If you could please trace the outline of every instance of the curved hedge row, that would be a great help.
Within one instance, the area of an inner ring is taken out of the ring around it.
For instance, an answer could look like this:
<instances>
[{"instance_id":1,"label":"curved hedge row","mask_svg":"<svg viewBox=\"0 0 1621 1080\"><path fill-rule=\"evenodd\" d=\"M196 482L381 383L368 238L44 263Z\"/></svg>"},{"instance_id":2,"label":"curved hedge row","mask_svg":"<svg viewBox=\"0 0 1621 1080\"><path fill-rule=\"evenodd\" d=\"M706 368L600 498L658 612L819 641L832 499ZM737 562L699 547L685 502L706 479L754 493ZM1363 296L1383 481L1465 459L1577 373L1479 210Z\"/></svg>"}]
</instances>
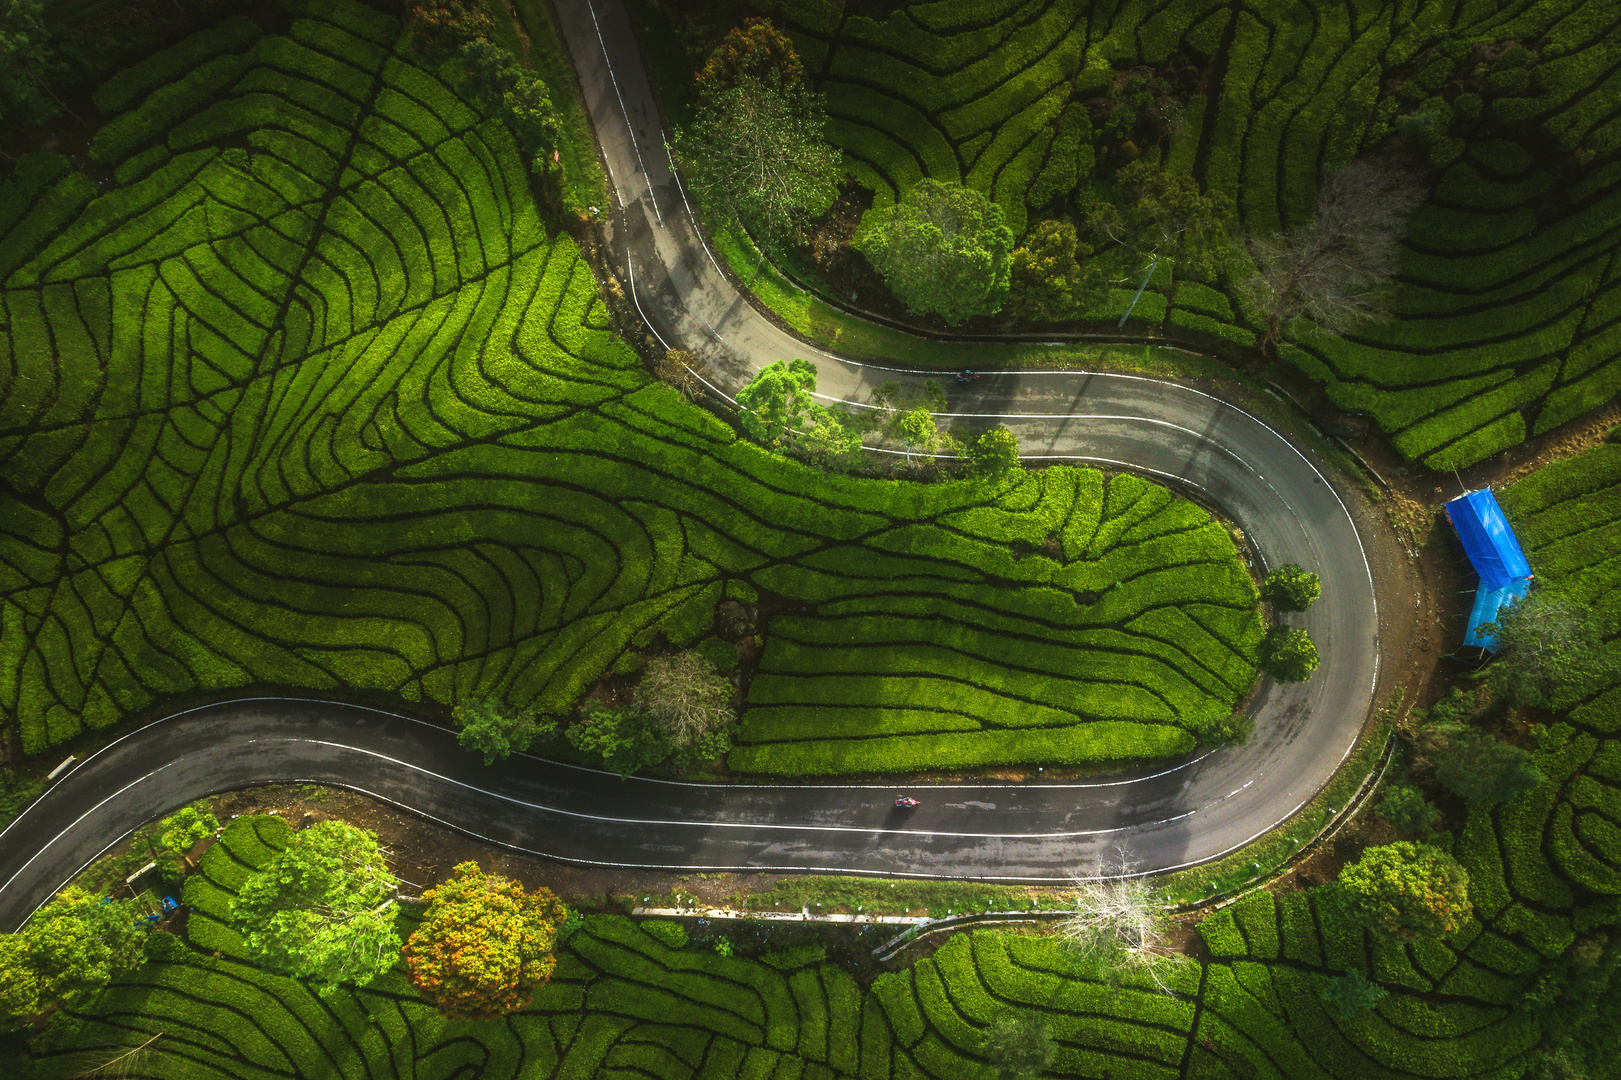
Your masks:
<instances>
[{"instance_id":1,"label":"curved hedge row","mask_svg":"<svg viewBox=\"0 0 1621 1080\"><path fill-rule=\"evenodd\" d=\"M1103 980L1050 938L962 932L910 969L882 975L867 990L815 948L765 954L759 961L720 954L682 935L650 932L621 917L592 917L561 946L555 977L523 1012L498 1021L450 1022L414 993L400 968L363 989L321 998L302 984L253 969L225 920L232 893L288 836L280 819L250 816L233 821L186 888L191 952L176 963L147 963L81 1013L37 1037L24 1077L63 1080L84 1067L83 1050L139 1043L161 1030L143 1074L183 1080L277 1074L430 1080L458 1075L575 1078L633 1072L667 1078L757 1076L848 1076L871 1080L993 1076L979 1051L981 1033L1000 1009L1017 1006L1045 1016L1061 1049L1048 1075L1070 1077L1320 1080L1509 1078L1522 1074L1566 1003L1555 997L1540 1007L1522 996L1577 939L1621 928L1621 876L1596 877L1594 868L1621 864L1621 833L1580 825L1583 815L1614 821L1615 740L1582 732L1538 756L1549 782L1505 808L1472 816L1452 847L1468 868L1477 917L1450 939L1400 946L1377 942L1348 920L1329 892L1255 893L1199 924L1210 958L1171 960L1156 973ZM1319 996L1329 981L1353 967L1389 991L1372 1014L1345 1020Z\"/></svg>"},{"instance_id":2,"label":"curved hedge row","mask_svg":"<svg viewBox=\"0 0 1621 1080\"><path fill-rule=\"evenodd\" d=\"M1026 708L1033 680L1058 699L1040 723L1062 727L1071 760L1184 750L1199 719L1226 711L1249 684L1260 620L1234 545L1200 512L1139 480L1110 481L1104 546L1082 551L1106 498L1100 473L1067 469L990 484L918 485L827 477L739 440L730 428L647 378L636 356L611 333L589 268L567 237L548 237L513 139L411 59L395 22L359 4L310 4L278 35L240 16L113 79L96 98L119 113L97 132L91 151L118 179L102 185L49 156L24 161L0 205L0 704L32 753L178 692L257 685L385 691L440 705L489 694L552 713L569 710L627 649L704 637L728 583L768 590L796 609L770 659L783 672L812 625L850 627L845 684L861 703L898 699L913 675L883 665L894 618L950 635L931 644L974 658L959 680L977 694L959 715L973 727ZM961 735L963 761L1041 760L1053 737ZM1011 626L1048 644L1021 658L1002 647ZM819 764L744 756L744 766L820 769ZM1143 524L1113 506L1121 498L1158 514ZM1043 554L1017 554L1058 533L1064 543ZM1117 708L1097 686L1134 703Z\"/></svg>"},{"instance_id":3,"label":"curved hedge row","mask_svg":"<svg viewBox=\"0 0 1621 1080\"><path fill-rule=\"evenodd\" d=\"M1234 234L1297 227L1309 218L1323 172L1382 142L1401 116L1431 110L1444 117L1429 149L1435 193L1413 222L1392 305L1396 321L1282 351L1342 408L1371 414L1403 454L1436 469L1461 467L1591 410L1621 391L1621 125L1614 113L1621 12L1603 0L1523 0L1378 8L1273 0L1229 10L1207 0L1157 4L1093 4L1075 0L974 0L886 5L882 19L841 0L812 4L754 0L786 25L828 100L830 139L844 149L853 173L886 203L921 176L962 181L996 198L1017 231L1071 186L1086 194L1093 149L1077 146L1068 120L1127 69L1153 70L1171 81L1193 71L1179 123L1171 128L1164 164L1232 195L1239 209ZM1142 319L1250 345L1259 321L1196 283L1156 283L1138 310ZM1526 68L1490 60L1516 41L1533 49ZM1131 292L1118 292L1098 318L1122 314ZM1237 273L1246 257L1240 250L1228 270Z\"/></svg>"}]
</instances>

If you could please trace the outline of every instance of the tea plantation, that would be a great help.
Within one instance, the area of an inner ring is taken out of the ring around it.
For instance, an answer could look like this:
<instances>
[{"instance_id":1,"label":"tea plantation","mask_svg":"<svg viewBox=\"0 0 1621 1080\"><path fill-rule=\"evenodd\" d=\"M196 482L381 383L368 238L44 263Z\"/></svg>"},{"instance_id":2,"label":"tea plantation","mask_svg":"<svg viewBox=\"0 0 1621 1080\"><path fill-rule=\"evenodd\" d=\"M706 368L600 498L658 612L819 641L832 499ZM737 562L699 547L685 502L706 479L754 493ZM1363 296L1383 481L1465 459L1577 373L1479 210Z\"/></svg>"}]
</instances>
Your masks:
<instances>
[{"instance_id":1,"label":"tea plantation","mask_svg":"<svg viewBox=\"0 0 1621 1080\"><path fill-rule=\"evenodd\" d=\"M1260 627L1253 586L1226 531L1203 512L1136 478L1063 467L993 483L916 484L831 477L764 451L645 375L637 356L612 334L589 267L566 235L548 236L513 139L411 59L395 21L357 4L310 4L283 35L238 16L113 78L95 96L109 118L89 147L106 175L93 178L46 154L26 159L0 200L0 703L32 753L178 693L248 686L384 692L439 706L489 694L546 712L565 713L629 650L704 638L725 595L792 611L774 624L740 768L784 772L1134 758L1186 751L1200 719L1225 713L1249 688ZM826 725L806 724L805 705L837 703Z\"/></svg>"},{"instance_id":2,"label":"tea plantation","mask_svg":"<svg viewBox=\"0 0 1621 1080\"><path fill-rule=\"evenodd\" d=\"M593 916L562 947L555 977L526 1011L499 1021L450 1022L416 995L399 970L364 989L321 999L301 983L260 972L243 960L241 943L223 922L230 894L288 835L280 819L244 817L233 822L186 889L192 951L179 962L147 964L107 991L94 1006L36 1038L29 1076L65 1079L85 1067L84 1050L138 1043L161 1031L141 1075L185 1078L289 1075L385 1078L630 1076L938 1078L987 1080L995 1074L979 1053L980 1034L999 1009L1017 1005L1047 1017L1061 1048L1050 1075L1096 1078L1505 1078L1518 1076L1580 1005L1564 959L1600 934L1621 930L1621 780L1617 708L1596 702L1574 711L1535 755L1547 782L1506 806L1474 812L1451 846L1468 868L1476 917L1450 939L1382 945L1347 920L1329 892L1256 893L1199 924L1209 960L1176 960L1160 971L1164 990L1140 975L1109 986L1048 938L960 933L930 957L864 986L812 947L742 959L694 944L675 950L620 916ZM1621 459L1573 463L1559 492L1513 491L1516 502L1549 506L1621 485ZM1372 1013L1347 1021L1318 996L1329 980L1354 967L1390 991Z\"/></svg>"},{"instance_id":3,"label":"tea plantation","mask_svg":"<svg viewBox=\"0 0 1621 1080\"><path fill-rule=\"evenodd\" d=\"M1605 0L1491 0L1472 2L1338 4L1276 0L1241 6L1194 0L1158 4L1040 0L956 0L866 8L840 0L755 2L788 28L827 101L830 138L845 151L852 171L886 203L923 176L968 183L997 199L1017 232L1062 200L1083 201L1114 146L1095 146L1086 104L1122 84L1128 71L1181 88L1177 115L1168 118L1162 161L1236 200L1235 235L1297 228L1310 218L1320 177L1400 130L1425 141L1433 193L1410 227L1389 323L1366 326L1343 339L1312 339L1282 352L1342 408L1369 413L1404 455L1440 470L1465 465L1578 416L1621 391L1621 120L1615 113L1621 10ZM1251 343L1260 324L1231 297L1232 277L1249 257L1239 244L1219 282L1156 283L1137 315L1181 333Z\"/></svg>"}]
</instances>

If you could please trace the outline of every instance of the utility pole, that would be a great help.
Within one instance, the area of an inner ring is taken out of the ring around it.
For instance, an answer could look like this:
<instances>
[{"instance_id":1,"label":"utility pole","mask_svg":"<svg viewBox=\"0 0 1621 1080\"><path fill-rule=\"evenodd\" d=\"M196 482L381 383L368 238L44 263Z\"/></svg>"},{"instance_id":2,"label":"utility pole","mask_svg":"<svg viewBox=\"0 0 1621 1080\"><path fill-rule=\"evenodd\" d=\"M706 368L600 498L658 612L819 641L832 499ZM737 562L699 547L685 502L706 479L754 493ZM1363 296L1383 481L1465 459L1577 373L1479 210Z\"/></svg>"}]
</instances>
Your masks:
<instances>
[{"instance_id":1,"label":"utility pole","mask_svg":"<svg viewBox=\"0 0 1621 1080\"><path fill-rule=\"evenodd\" d=\"M1159 256L1155 255L1143 280L1125 314L1120 318L1117 329L1124 329L1125 325L1152 276L1159 260Z\"/></svg>"}]
</instances>

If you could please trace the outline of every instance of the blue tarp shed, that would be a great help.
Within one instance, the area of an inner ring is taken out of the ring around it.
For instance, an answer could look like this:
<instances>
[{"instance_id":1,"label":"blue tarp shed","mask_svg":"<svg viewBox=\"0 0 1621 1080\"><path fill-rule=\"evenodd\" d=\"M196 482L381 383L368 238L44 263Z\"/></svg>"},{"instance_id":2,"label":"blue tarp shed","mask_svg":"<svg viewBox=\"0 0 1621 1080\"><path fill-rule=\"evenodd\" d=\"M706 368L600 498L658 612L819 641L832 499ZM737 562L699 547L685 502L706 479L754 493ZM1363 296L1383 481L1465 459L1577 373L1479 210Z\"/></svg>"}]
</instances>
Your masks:
<instances>
[{"instance_id":1,"label":"blue tarp shed","mask_svg":"<svg viewBox=\"0 0 1621 1080\"><path fill-rule=\"evenodd\" d=\"M1465 644L1496 652L1496 636L1478 634L1480 624L1495 622L1501 608L1510 605L1529 591L1531 570L1519 542L1490 489L1468 493L1447 503L1445 509L1480 580L1465 632Z\"/></svg>"},{"instance_id":2,"label":"blue tarp shed","mask_svg":"<svg viewBox=\"0 0 1621 1080\"><path fill-rule=\"evenodd\" d=\"M1465 645L1481 647L1494 654L1497 648L1497 639L1495 635L1480 633L1481 624L1495 622L1501 608L1509 606L1529 592L1531 578L1521 578L1493 590L1483 580L1477 588L1474 602L1465 631Z\"/></svg>"},{"instance_id":3,"label":"blue tarp shed","mask_svg":"<svg viewBox=\"0 0 1621 1080\"><path fill-rule=\"evenodd\" d=\"M1482 583L1496 589L1512 581L1532 576L1529 564L1513 531L1490 489L1485 489L1467 493L1445 504L1446 511Z\"/></svg>"}]
</instances>

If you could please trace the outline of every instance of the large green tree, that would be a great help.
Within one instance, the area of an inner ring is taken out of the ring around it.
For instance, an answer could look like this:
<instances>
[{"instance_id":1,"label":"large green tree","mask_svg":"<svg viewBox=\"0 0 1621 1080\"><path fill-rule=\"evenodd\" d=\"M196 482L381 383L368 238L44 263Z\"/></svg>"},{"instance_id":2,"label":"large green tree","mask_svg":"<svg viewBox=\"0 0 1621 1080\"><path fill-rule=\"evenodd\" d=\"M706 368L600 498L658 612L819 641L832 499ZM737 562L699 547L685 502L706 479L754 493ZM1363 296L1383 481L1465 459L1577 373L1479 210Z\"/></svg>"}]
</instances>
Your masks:
<instances>
[{"instance_id":1,"label":"large green tree","mask_svg":"<svg viewBox=\"0 0 1621 1080\"><path fill-rule=\"evenodd\" d=\"M1128 265L1124 269L1158 258L1173 258L1182 274L1210 280L1220 268L1233 201L1220 191L1202 191L1193 176L1168 172L1142 158L1119 170L1114 179L1112 200L1095 200L1088 208L1085 221L1089 242L1101 252L1112 246Z\"/></svg>"},{"instance_id":2,"label":"large green tree","mask_svg":"<svg viewBox=\"0 0 1621 1080\"><path fill-rule=\"evenodd\" d=\"M804 67L789 37L775 27L769 18L749 17L739 26L733 27L712 51L695 78L700 94L710 94L732 88L745 78L776 82L783 86L797 86L803 83Z\"/></svg>"},{"instance_id":3,"label":"large green tree","mask_svg":"<svg viewBox=\"0 0 1621 1080\"><path fill-rule=\"evenodd\" d=\"M271 970L316 982L322 995L333 993L341 983L364 986L394 965L401 945L395 922L398 880L390 870L374 833L331 819L294 833L290 844L247 878L231 908L232 926L243 936L250 957Z\"/></svg>"},{"instance_id":4,"label":"large green tree","mask_svg":"<svg viewBox=\"0 0 1621 1080\"><path fill-rule=\"evenodd\" d=\"M1386 790L1377 806L1378 813L1391 823L1400 833L1421 838L1429 835L1441 819L1440 811L1432 805L1418 788L1405 785L1395 785Z\"/></svg>"},{"instance_id":5,"label":"large green tree","mask_svg":"<svg viewBox=\"0 0 1621 1080\"><path fill-rule=\"evenodd\" d=\"M676 130L671 145L676 161L688 176L691 187L707 205L725 215L734 215L768 249L782 245L796 230L824 215L835 200L842 171L840 153L825 140L826 116L819 98L801 85L770 76L763 78L741 71L732 84L703 91L690 124Z\"/></svg>"},{"instance_id":6,"label":"large green tree","mask_svg":"<svg viewBox=\"0 0 1621 1080\"><path fill-rule=\"evenodd\" d=\"M20 120L26 123L44 123L64 110L50 83L67 71L45 20L43 0L0 0L0 120Z\"/></svg>"},{"instance_id":7,"label":"large green tree","mask_svg":"<svg viewBox=\"0 0 1621 1080\"><path fill-rule=\"evenodd\" d=\"M1318 650L1306 630L1297 628L1273 627L1262 641L1259 652L1261 669L1280 682L1302 682L1307 680L1319 665Z\"/></svg>"},{"instance_id":8,"label":"large green tree","mask_svg":"<svg viewBox=\"0 0 1621 1080\"><path fill-rule=\"evenodd\" d=\"M948 323L957 324L973 316L994 314L1009 298L1012 234L1005 222L1002 208L979 191L959 184L926 179L917 182L894 207L866 211L851 245L868 259L897 297L913 312L940 315Z\"/></svg>"},{"instance_id":9,"label":"large green tree","mask_svg":"<svg viewBox=\"0 0 1621 1080\"><path fill-rule=\"evenodd\" d=\"M0 935L0 1007L13 1024L60 1005L74 1006L87 1000L119 974L140 963L145 933L136 926L137 913L130 901L104 901L76 887L68 887L38 910L22 932Z\"/></svg>"},{"instance_id":10,"label":"large green tree","mask_svg":"<svg viewBox=\"0 0 1621 1080\"><path fill-rule=\"evenodd\" d=\"M1089 258L1093 253L1092 248L1079 242L1074 224L1066 220L1046 220L1037 225L1011 255L1009 312L1025 319L1051 321L1073 320L1108 297L1108 283L1101 267Z\"/></svg>"},{"instance_id":11,"label":"large green tree","mask_svg":"<svg viewBox=\"0 0 1621 1080\"><path fill-rule=\"evenodd\" d=\"M601 762L603 767L625 777L643 767L659 763L670 755L672 748L646 713L637 709L613 708L593 700L582 706L582 720L566 728L565 735L570 745L582 753Z\"/></svg>"},{"instance_id":12,"label":"large green tree","mask_svg":"<svg viewBox=\"0 0 1621 1080\"><path fill-rule=\"evenodd\" d=\"M974 475L990 479L998 478L1019 466L1019 447L1017 438L1006 426L998 425L980 435L966 452L970 467Z\"/></svg>"},{"instance_id":13,"label":"large green tree","mask_svg":"<svg viewBox=\"0 0 1621 1080\"><path fill-rule=\"evenodd\" d=\"M497 699L483 698L458 704L453 711L453 717L459 726L458 743L462 748L482 754L486 766L515 753L529 749L534 743L555 733L557 726L551 719L539 716L532 711L510 708Z\"/></svg>"},{"instance_id":14,"label":"large green tree","mask_svg":"<svg viewBox=\"0 0 1621 1080\"><path fill-rule=\"evenodd\" d=\"M1449 790L1472 804L1488 804L1506 802L1540 784L1545 777L1531 762L1531 755L1525 750L1502 741L1481 728L1450 724L1441 731L1447 743L1437 759L1436 776Z\"/></svg>"},{"instance_id":15,"label":"large green tree","mask_svg":"<svg viewBox=\"0 0 1621 1080\"><path fill-rule=\"evenodd\" d=\"M518 1011L529 1004L536 989L547 981L555 967L553 952L557 929L568 917L568 910L548 888L525 892L520 882L483 872L477 861L458 863L451 879L422 894L427 906L422 920L402 951L413 983L449 1016L460 1018L489 1018Z\"/></svg>"},{"instance_id":16,"label":"large green tree","mask_svg":"<svg viewBox=\"0 0 1621 1080\"><path fill-rule=\"evenodd\" d=\"M1312 603L1322 595L1319 575L1307 571L1297 564L1285 563L1268 572L1264 579L1261 591L1263 597L1281 611L1301 612L1308 609Z\"/></svg>"},{"instance_id":17,"label":"large green tree","mask_svg":"<svg viewBox=\"0 0 1621 1080\"><path fill-rule=\"evenodd\" d=\"M1604 642L1607 626L1594 606L1553 589L1538 589L1499 612L1496 622L1481 627L1482 634L1495 634L1498 641L1497 657L1490 669L1490 679L1497 690L1516 704L1545 708L1566 707L1621 674L1621 663Z\"/></svg>"},{"instance_id":18,"label":"large green tree","mask_svg":"<svg viewBox=\"0 0 1621 1080\"><path fill-rule=\"evenodd\" d=\"M1371 930L1403 941L1446 936L1462 927L1473 911L1468 894L1468 873L1456 859L1435 847L1399 840L1391 844L1366 849L1359 860L1343 869L1338 880L1349 915Z\"/></svg>"},{"instance_id":19,"label":"large green tree","mask_svg":"<svg viewBox=\"0 0 1621 1080\"><path fill-rule=\"evenodd\" d=\"M794 438L816 423L822 411L811 396L817 382L817 367L809 361L796 358L790 362L776 361L761 370L737 395L740 421L749 434L769 445L793 444Z\"/></svg>"},{"instance_id":20,"label":"large green tree","mask_svg":"<svg viewBox=\"0 0 1621 1080\"><path fill-rule=\"evenodd\" d=\"M544 162L549 152L556 146L560 131L560 122L545 85L533 72L524 69L512 52L480 36L466 42L459 51L467 74L464 90L487 111L505 119L518 138L520 145L539 162Z\"/></svg>"}]
</instances>

